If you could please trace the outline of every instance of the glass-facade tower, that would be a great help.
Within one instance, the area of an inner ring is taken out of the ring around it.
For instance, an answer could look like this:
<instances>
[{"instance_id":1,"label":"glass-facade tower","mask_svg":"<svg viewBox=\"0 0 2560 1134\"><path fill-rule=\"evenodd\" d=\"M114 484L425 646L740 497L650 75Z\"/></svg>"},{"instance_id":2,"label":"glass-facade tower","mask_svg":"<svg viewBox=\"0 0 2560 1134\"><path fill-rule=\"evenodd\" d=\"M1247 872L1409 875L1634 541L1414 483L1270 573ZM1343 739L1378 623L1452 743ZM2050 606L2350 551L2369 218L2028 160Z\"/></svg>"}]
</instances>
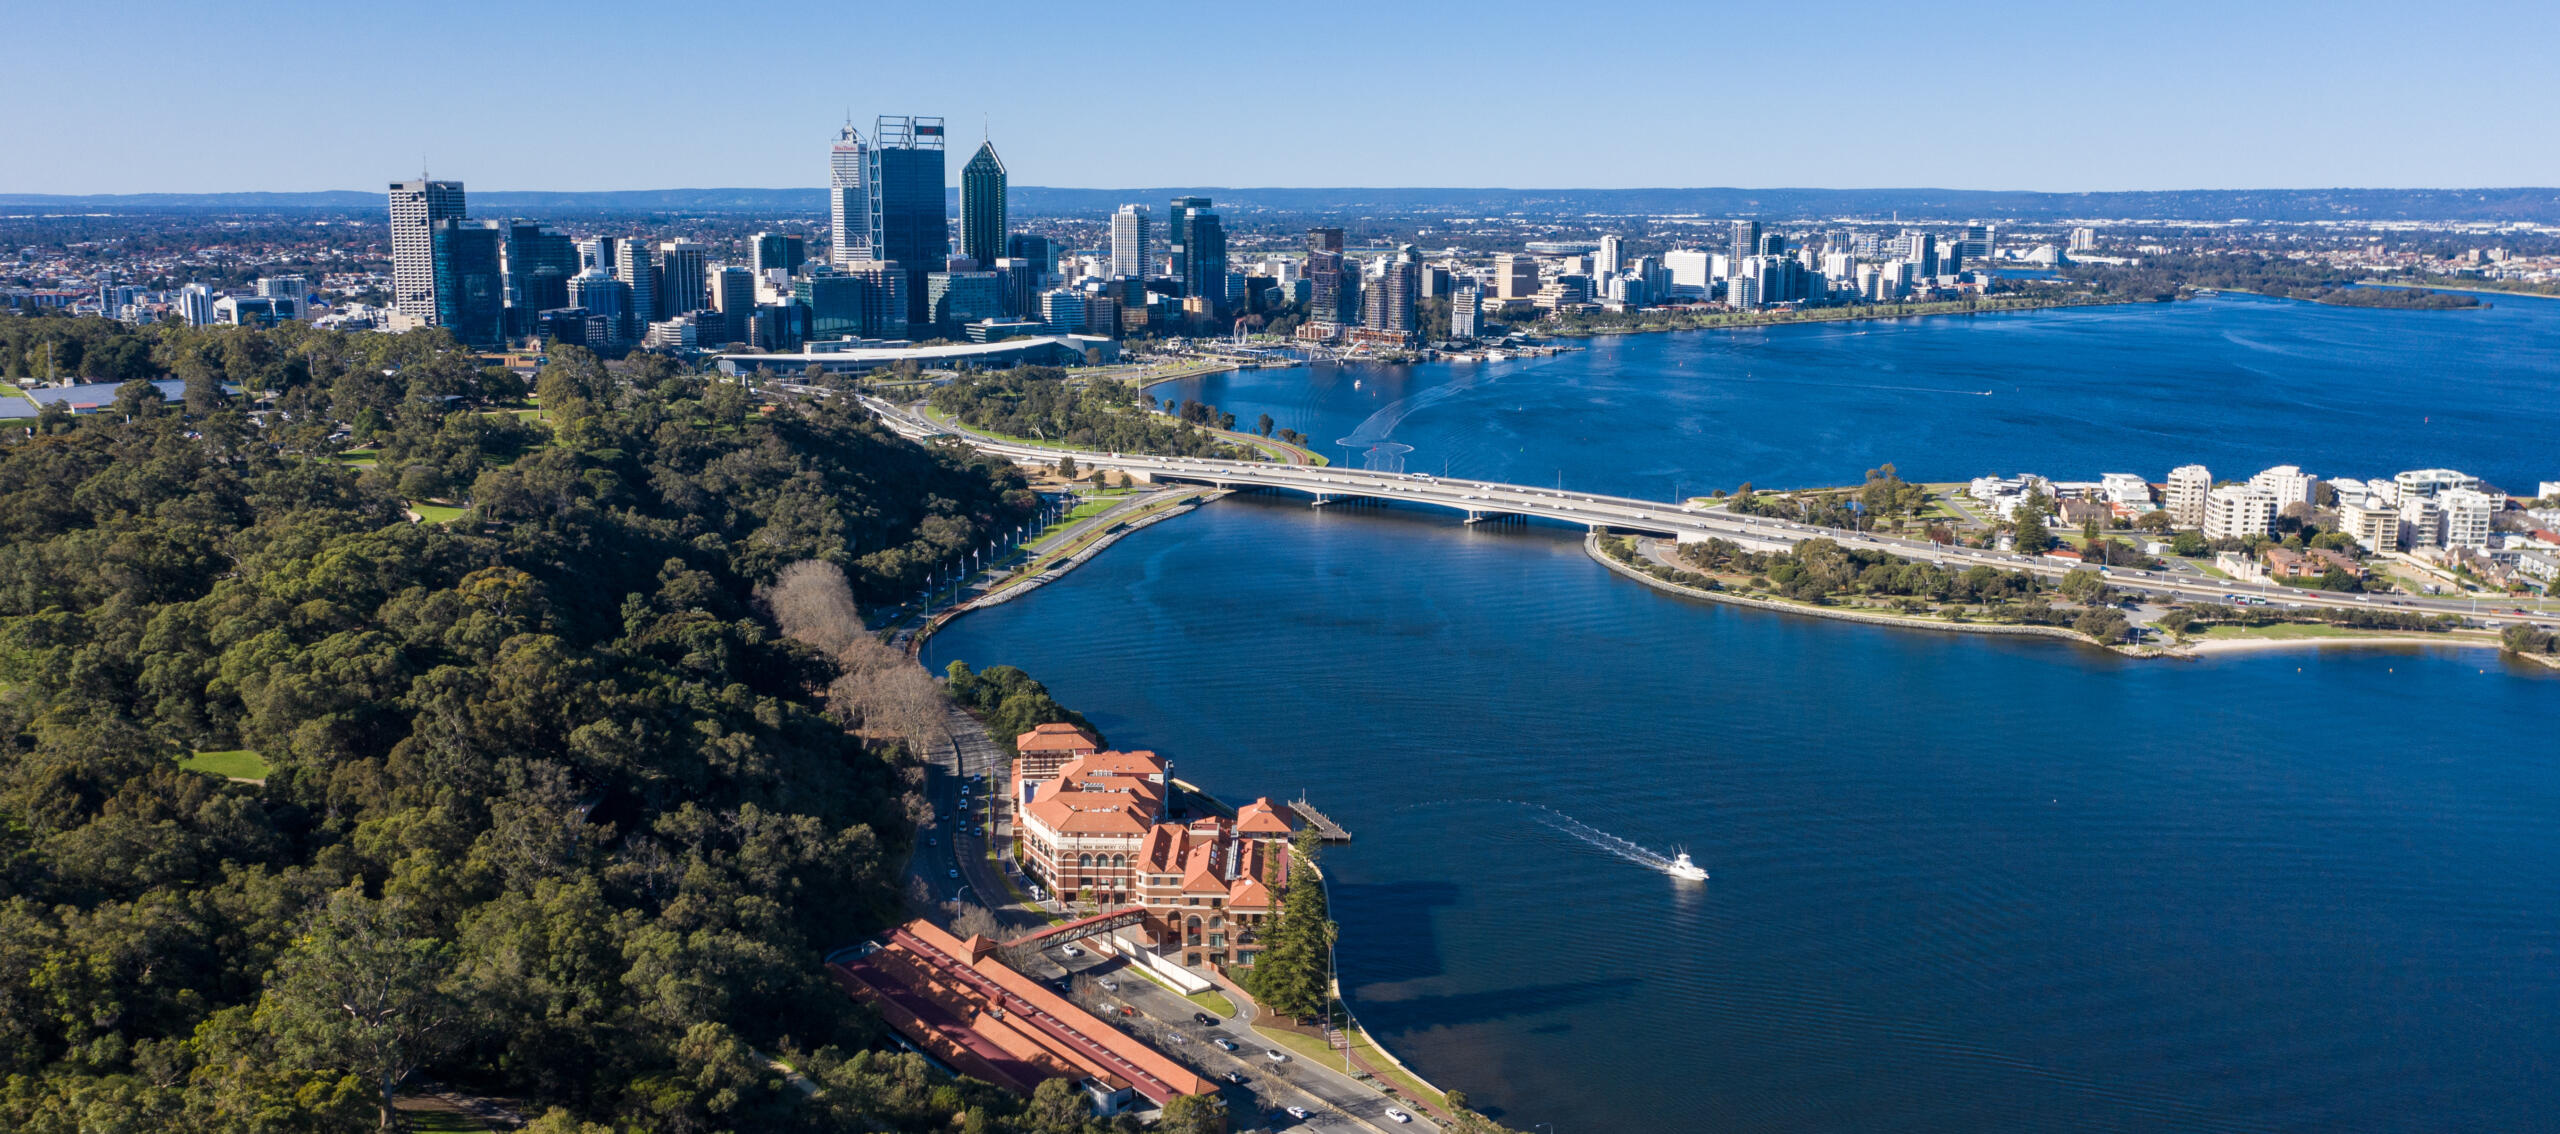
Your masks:
<instances>
[{"instance_id":1,"label":"glass-facade tower","mask_svg":"<svg viewBox=\"0 0 2560 1134\"><path fill-rule=\"evenodd\" d=\"M871 257L895 263L904 278L905 319L910 325L928 323L925 276L943 269L950 250L948 214L945 198L944 126L941 118L909 117L879 117L868 158Z\"/></svg>"},{"instance_id":2,"label":"glass-facade tower","mask_svg":"<svg viewBox=\"0 0 2560 1134\"><path fill-rule=\"evenodd\" d=\"M962 254L975 260L981 270L991 269L995 261L1006 256L1007 216L1007 173L990 142L984 142L961 171L960 230Z\"/></svg>"}]
</instances>

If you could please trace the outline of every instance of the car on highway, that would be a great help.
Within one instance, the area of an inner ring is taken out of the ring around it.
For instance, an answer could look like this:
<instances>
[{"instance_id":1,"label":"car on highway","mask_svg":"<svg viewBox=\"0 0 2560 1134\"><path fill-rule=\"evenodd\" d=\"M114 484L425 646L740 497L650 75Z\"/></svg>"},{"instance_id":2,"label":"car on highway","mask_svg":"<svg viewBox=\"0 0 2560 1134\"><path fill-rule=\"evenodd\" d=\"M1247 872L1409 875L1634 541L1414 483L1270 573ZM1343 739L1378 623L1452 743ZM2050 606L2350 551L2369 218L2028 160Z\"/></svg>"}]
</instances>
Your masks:
<instances>
[{"instance_id":1,"label":"car on highway","mask_svg":"<svg viewBox=\"0 0 2560 1134\"><path fill-rule=\"evenodd\" d=\"M1247 1083L1249 1079L1239 1071L1230 1071L1223 1076L1229 1083L1240 1085Z\"/></svg>"},{"instance_id":2,"label":"car on highway","mask_svg":"<svg viewBox=\"0 0 2560 1134\"><path fill-rule=\"evenodd\" d=\"M1410 1123L1411 1119L1410 1115L1398 1108L1391 1106L1385 1109L1384 1114L1391 1120L1400 1124Z\"/></svg>"},{"instance_id":3,"label":"car on highway","mask_svg":"<svg viewBox=\"0 0 2560 1134\"><path fill-rule=\"evenodd\" d=\"M1223 1050L1231 1052L1238 1050L1238 1046L1234 1041L1223 1038L1218 1038L1213 1041L1217 1046Z\"/></svg>"},{"instance_id":4,"label":"car on highway","mask_svg":"<svg viewBox=\"0 0 2560 1134\"><path fill-rule=\"evenodd\" d=\"M1266 1049L1265 1055L1268 1060L1275 1063L1284 1063L1289 1061L1289 1056L1285 1053L1276 1049Z\"/></svg>"},{"instance_id":5,"label":"car on highway","mask_svg":"<svg viewBox=\"0 0 2560 1134\"><path fill-rule=\"evenodd\" d=\"M1203 1026L1214 1027L1222 1022L1220 1018L1204 1012L1195 1012L1194 1019Z\"/></svg>"},{"instance_id":6,"label":"car on highway","mask_svg":"<svg viewBox=\"0 0 2560 1134\"><path fill-rule=\"evenodd\" d=\"M1305 1108L1297 1106L1284 1107L1284 1112L1294 1119L1305 1120L1311 1117L1311 1112Z\"/></svg>"}]
</instances>

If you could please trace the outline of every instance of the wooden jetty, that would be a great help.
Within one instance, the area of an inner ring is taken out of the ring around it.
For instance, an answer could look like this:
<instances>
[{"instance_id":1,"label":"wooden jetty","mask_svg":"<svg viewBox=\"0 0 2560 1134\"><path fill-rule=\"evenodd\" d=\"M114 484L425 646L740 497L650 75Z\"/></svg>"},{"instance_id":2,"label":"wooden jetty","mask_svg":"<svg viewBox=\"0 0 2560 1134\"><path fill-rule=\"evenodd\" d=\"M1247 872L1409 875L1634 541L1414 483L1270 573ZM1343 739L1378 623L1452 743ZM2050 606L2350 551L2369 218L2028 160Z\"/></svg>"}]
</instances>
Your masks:
<instances>
[{"instance_id":1,"label":"wooden jetty","mask_svg":"<svg viewBox=\"0 0 2560 1134\"><path fill-rule=\"evenodd\" d=\"M1310 804L1303 794L1286 805L1305 824L1316 831L1323 842L1347 842L1352 840L1351 832L1334 821Z\"/></svg>"}]
</instances>

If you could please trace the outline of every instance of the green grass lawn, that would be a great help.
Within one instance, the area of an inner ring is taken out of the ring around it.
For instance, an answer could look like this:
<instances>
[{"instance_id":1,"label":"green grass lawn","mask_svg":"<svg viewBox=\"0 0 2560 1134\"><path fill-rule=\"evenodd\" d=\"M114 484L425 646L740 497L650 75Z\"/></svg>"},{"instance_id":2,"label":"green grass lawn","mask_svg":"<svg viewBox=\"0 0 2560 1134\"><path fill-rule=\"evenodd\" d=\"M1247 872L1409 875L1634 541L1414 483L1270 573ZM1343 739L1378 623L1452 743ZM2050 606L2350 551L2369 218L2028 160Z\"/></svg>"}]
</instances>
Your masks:
<instances>
[{"instance_id":1,"label":"green grass lawn","mask_svg":"<svg viewBox=\"0 0 2560 1134\"><path fill-rule=\"evenodd\" d=\"M408 507L419 515L424 523L442 524L461 519L466 515L466 510L462 508L418 502L410 502Z\"/></svg>"},{"instance_id":2,"label":"green grass lawn","mask_svg":"<svg viewBox=\"0 0 2560 1134\"><path fill-rule=\"evenodd\" d=\"M1368 1064L1382 1071L1381 1078L1402 1094L1445 1108L1445 1099L1440 1092L1429 1089L1384 1056L1364 1033L1355 1032L1353 1042L1355 1053ZM1320 1038L1298 1032L1256 1025L1253 1029L1256 1034L1299 1057L1319 1062L1338 1071L1343 1065L1342 1054L1326 1045Z\"/></svg>"},{"instance_id":3,"label":"green grass lawn","mask_svg":"<svg viewBox=\"0 0 2560 1134\"><path fill-rule=\"evenodd\" d=\"M189 770L238 779L263 781L272 770L258 754L251 750L239 749L196 752L178 761L181 767Z\"/></svg>"},{"instance_id":4,"label":"green grass lawn","mask_svg":"<svg viewBox=\"0 0 2560 1134\"><path fill-rule=\"evenodd\" d=\"M1187 999L1209 1012L1227 1018L1232 1018L1237 1014L1238 1008L1231 999L1215 989L1187 995Z\"/></svg>"}]
</instances>

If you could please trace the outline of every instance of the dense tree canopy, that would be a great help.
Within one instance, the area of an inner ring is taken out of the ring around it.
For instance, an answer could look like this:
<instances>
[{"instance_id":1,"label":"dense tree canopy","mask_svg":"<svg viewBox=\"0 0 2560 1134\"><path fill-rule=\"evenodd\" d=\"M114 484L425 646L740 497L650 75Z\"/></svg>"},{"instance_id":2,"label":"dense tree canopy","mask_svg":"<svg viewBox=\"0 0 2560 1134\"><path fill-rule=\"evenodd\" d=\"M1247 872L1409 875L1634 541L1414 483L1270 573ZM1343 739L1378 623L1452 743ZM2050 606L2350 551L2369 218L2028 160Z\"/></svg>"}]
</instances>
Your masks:
<instances>
[{"instance_id":1,"label":"dense tree canopy","mask_svg":"<svg viewBox=\"0 0 2560 1134\"><path fill-rule=\"evenodd\" d=\"M1019 474L906 443L835 404L754 409L742 391L651 358L617 374L575 348L560 348L539 378L540 415L502 405L518 391L437 334L341 336L300 327L217 335L91 327L100 350L138 336L153 367L220 366L243 395L191 411L142 385L111 414L46 416L0 435L0 1123L7 1130L323 1131L375 1127L384 1099L420 1077L560 1108L547 1129L782 1130L1037 1129L1016 1100L878 1050L877 1027L828 983L817 960L893 915L896 860L911 834L896 746L850 736L819 704L837 663L769 622L757 589L795 562L836 564L854 595L899 594L945 557L1028 513ZM465 518L442 526L403 519L408 465L430 466ZM189 752L242 749L267 766L262 783L185 769ZM370 430L381 462L369 468L333 456ZM770 1062L780 1055L820 1090L806 1098Z\"/></svg>"}]
</instances>

